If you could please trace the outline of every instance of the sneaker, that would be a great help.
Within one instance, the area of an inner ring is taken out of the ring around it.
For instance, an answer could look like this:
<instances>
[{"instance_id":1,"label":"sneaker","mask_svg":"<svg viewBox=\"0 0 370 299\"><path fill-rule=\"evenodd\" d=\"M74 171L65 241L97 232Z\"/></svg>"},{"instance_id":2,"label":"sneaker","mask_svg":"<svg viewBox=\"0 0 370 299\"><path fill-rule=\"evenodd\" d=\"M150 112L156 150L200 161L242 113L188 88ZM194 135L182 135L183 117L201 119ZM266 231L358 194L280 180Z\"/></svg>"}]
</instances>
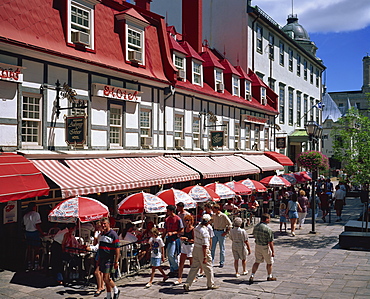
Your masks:
<instances>
[{"instance_id":1,"label":"sneaker","mask_svg":"<svg viewBox=\"0 0 370 299\"><path fill-rule=\"evenodd\" d=\"M222 264L220 264L219 267L222 268L225 266Z\"/></svg>"},{"instance_id":2,"label":"sneaker","mask_svg":"<svg viewBox=\"0 0 370 299\"><path fill-rule=\"evenodd\" d=\"M197 278L203 278L204 276L203 272L202 274L197 274Z\"/></svg>"},{"instance_id":3,"label":"sneaker","mask_svg":"<svg viewBox=\"0 0 370 299\"><path fill-rule=\"evenodd\" d=\"M212 285L211 287L207 287L207 289L214 290L214 289L218 289L220 287L216 285Z\"/></svg>"},{"instance_id":4,"label":"sneaker","mask_svg":"<svg viewBox=\"0 0 370 299\"><path fill-rule=\"evenodd\" d=\"M276 277L269 277L268 276L267 281L276 281L277 280Z\"/></svg>"},{"instance_id":5,"label":"sneaker","mask_svg":"<svg viewBox=\"0 0 370 299\"><path fill-rule=\"evenodd\" d=\"M237 277L240 277L240 275L241 274L237 273L236 272L235 277L239 278Z\"/></svg>"},{"instance_id":6,"label":"sneaker","mask_svg":"<svg viewBox=\"0 0 370 299\"><path fill-rule=\"evenodd\" d=\"M254 278L252 275L249 279L249 284L253 284L254 280Z\"/></svg>"},{"instance_id":7,"label":"sneaker","mask_svg":"<svg viewBox=\"0 0 370 299\"><path fill-rule=\"evenodd\" d=\"M245 271L241 274L243 275L247 275L248 273L248 271Z\"/></svg>"},{"instance_id":8,"label":"sneaker","mask_svg":"<svg viewBox=\"0 0 370 299\"><path fill-rule=\"evenodd\" d=\"M183 286L183 288L185 292L189 292L189 285L185 283Z\"/></svg>"},{"instance_id":9,"label":"sneaker","mask_svg":"<svg viewBox=\"0 0 370 299\"><path fill-rule=\"evenodd\" d=\"M146 284L145 288L150 288L152 286L152 282L151 284L150 282Z\"/></svg>"},{"instance_id":10,"label":"sneaker","mask_svg":"<svg viewBox=\"0 0 370 299\"><path fill-rule=\"evenodd\" d=\"M178 285L182 282L179 282L177 279L174 283L174 285Z\"/></svg>"},{"instance_id":11,"label":"sneaker","mask_svg":"<svg viewBox=\"0 0 370 299\"><path fill-rule=\"evenodd\" d=\"M120 290L119 289L117 293L114 293L113 298L114 299L118 299L120 294Z\"/></svg>"},{"instance_id":12,"label":"sneaker","mask_svg":"<svg viewBox=\"0 0 370 299\"><path fill-rule=\"evenodd\" d=\"M295 231L294 233L293 231L291 235L294 237L295 235Z\"/></svg>"}]
</instances>

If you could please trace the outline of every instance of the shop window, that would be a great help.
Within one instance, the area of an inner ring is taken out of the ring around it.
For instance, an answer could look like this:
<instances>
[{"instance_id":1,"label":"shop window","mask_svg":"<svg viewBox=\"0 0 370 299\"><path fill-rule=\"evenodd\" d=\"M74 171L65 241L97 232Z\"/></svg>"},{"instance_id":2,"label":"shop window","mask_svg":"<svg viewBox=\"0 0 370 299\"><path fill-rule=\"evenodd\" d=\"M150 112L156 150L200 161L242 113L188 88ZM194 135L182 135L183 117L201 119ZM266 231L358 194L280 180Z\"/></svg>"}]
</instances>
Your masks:
<instances>
[{"instance_id":1,"label":"shop window","mask_svg":"<svg viewBox=\"0 0 370 299\"><path fill-rule=\"evenodd\" d=\"M21 138L23 145L37 146L41 144L41 98L33 96L23 96L22 105L22 119Z\"/></svg>"}]
</instances>

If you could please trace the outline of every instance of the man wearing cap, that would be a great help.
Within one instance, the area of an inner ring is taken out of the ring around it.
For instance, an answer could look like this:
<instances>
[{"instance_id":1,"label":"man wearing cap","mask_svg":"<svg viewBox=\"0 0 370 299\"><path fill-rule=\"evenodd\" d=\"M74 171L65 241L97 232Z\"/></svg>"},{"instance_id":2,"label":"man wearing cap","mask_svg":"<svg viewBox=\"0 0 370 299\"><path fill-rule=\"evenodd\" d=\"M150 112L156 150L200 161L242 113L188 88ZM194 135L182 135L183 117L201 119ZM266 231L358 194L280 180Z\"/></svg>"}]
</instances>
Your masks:
<instances>
[{"instance_id":1,"label":"man wearing cap","mask_svg":"<svg viewBox=\"0 0 370 299\"><path fill-rule=\"evenodd\" d=\"M168 275L170 277L177 277L178 268L178 263L177 258L178 252L176 252L176 241L182 233L184 227L181 218L175 214L176 208L174 205L167 205L167 216L168 216L165 220L163 236L165 243L167 246L166 252L170 266L170 271Z\"/></svg>"},{"instance_id":2,"label":"man wearing cap","mask_svg":"<svg viewBox=\"0 0 370 299\"><path fill-rule=\"evenodd\" d=\"M228 216L225 214L221 212L220 207L217 203L213 207L213 211L214 213L213 218L214 236L212 239L212 247L211 251L212 255L212 262L214 262L215 252L217 243L219 243L220 253L220 267L221 269L224 265L225 257L225 238L229 231L231 227L232 223Z\"/></svg>"},{"instance_id":3,"label":"man wearing cap","mask_svg":"<svg viewBox=\"0 0 370 299\"><path fill-rule=\"evenodd\" d=\"M209 249L210 237L209 232L207 227L212 217L208 214L204 214L202 217L202 222L195 227L194 232L194 239L193 260L187 279L183 287L186 292L189 291L191 285L195 278L198 271L200 267L202 267L207 279L207 289L216 289L220 287L214 284L214 278L212 264L212 260Z\"/></svg>"}]
</instances>

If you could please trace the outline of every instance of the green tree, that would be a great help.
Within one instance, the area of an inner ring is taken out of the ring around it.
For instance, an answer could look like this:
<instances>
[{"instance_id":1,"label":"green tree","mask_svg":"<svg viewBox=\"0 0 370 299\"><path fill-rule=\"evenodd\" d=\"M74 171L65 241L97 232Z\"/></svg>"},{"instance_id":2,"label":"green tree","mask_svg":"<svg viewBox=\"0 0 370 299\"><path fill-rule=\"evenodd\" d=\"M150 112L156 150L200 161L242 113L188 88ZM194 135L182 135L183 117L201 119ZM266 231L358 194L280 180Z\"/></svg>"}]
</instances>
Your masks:
<instances>
[{"instance_id":1,"label":"green tree","mask_svg":"<svg viewBox=\"0 0 370 299\"><path fill-rule=\"evenodd\" d=\"M357 184L364 184L370 182L370 118L363 116L356 108L352 108L347 111L346 115L339 119L337 125L333 130L334 136L332 136L334 141L333 143L334 157L342 162L342 167L352 183Z\"/></svg>"}]
</instances>

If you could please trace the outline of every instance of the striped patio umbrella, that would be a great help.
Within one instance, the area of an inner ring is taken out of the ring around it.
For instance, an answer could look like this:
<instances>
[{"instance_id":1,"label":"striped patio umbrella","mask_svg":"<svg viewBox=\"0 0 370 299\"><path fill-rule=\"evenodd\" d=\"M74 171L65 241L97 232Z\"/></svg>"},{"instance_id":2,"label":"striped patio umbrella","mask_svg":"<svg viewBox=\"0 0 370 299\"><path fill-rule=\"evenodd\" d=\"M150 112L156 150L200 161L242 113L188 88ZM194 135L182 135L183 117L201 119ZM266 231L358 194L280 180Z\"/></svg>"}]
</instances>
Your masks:
<instances>
[{"instance_id":1,"label":"striped patio umbrella","mask_svg":"<svg viewBox=\"0 0 370 299\"><path fill-rule=\"evenodd\" d=\"M198 185L194 185L196 186L190 186L183 189L181 190L187 193L197 202L215 201L219 201L220 200L220 196L218 195L212 190L206 187Z\"/></svg>"},{"instance_id":2,"label":"striped patio umbrella","mask_svg":"<svg viewBox=\"0 0 370 299\"><path fill-rule=\"evenodd\" d=\"M118 205L118 210L119 214L123 215L132 214L140 214L145 212L148 213L159 213L166 212L166 208L168 204L158 197L152 194L143 192L139 192L128 196L121 201Z\"/></svg>"},{"instance_id":3,"label":"striped patio umbrella","mask_svg":"<svg viewBox=\"0 0 370 299\"><path fill-rule=\"evenodd\" d=\"M196 208L196 202L190 195L183 191L178 189L170 188L172 189L162 190L164 191L159 191L156 195L169 205L175 205L180 202L184 202L184 208L187 209Z\"/></svg>"},{"instance_id":4,"label":"striped patio umbrella","mask_svg":"<svg viewBox=\"0 0 370 299\"><path fill-rule=\"evenodd\" d=\"M238 182L241 183L249 188L253 191L258 192L266 192L267 190L267 189L264 185L257 181L253 180L249 179L242 180Z\"/></svg>"},{"instance_id":5,"label":"striped patio umbrella","mask_svg":"<svg viewBox=\"0 0 370 299\"><path fill-rule=\"evenodd\" d=\"M226 185L221 183L215 182L216 183L207 184L205 187L209 188L214 191L217 195L219 195L221 199L225 199L234 198L236 194L231 188Z\"/></svg>"},{"instance_id":6,"label":"striped patio umbrella","mask_svg":"<svg viewBox=\"0 0 370 299\"><path fill-rule=\"evenodd\" d=\"M276 175L272 176L270 176L263 179L260 182L266 186L271 187L287 187L291 186L291 183L285 179Z\"/></svg>"},{"instance_id":7,"label":"striped patio umbrella","mask_svg":"<svg viewBox=\"0 0 370 299\"><path fill-rule=\"evenodd\" d=\"M239 182L231 181L226 183L225 184L225 185L232 189L236 194L241 195L248 195L252 194L252 189L251 189L245 185Z\"/></svg>"},{"instance_id":8,"label":"striped patio umbrella","mask_svg":"<svg viewBox=\"0 0 370 299\"><path fill-rule=\"evenodd\" d=\"M289 173L280 175L282 177L292 184L292 185L297 184L298 181L297 180L295 174L291 173Z\"/></svg>"}]
</instances>

